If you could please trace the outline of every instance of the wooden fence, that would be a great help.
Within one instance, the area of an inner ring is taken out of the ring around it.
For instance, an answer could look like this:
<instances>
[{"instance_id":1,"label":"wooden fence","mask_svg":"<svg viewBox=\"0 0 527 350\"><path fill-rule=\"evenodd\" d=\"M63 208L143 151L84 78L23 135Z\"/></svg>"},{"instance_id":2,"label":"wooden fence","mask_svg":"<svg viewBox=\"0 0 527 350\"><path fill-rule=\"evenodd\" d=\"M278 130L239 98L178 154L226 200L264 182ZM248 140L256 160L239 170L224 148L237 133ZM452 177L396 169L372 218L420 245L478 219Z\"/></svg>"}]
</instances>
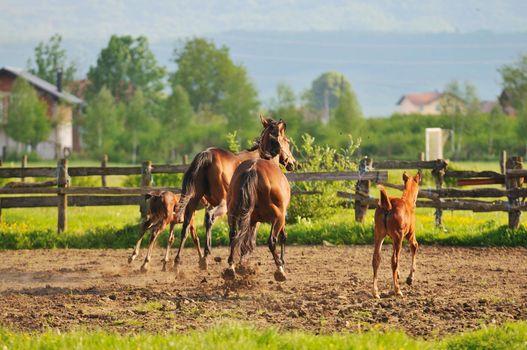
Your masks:
<instances>
[{"instance_id":1,"label":"wooden fence","mask_svg":"<svg viewBox=\"0 0 527 350\"><path fill-rule=\"evenodd\" d=\"M369 209L376 207L377 199L370 197L371 182L384 184L384 186L402 190L402 185L387 183L389 170L397 169L431 171L435 185L435 189L420 189L418 207L435 208L435 225L442 225L442 210L468 210L479 212L504 211L509 214L509 226L514 229L519 227L521 211L527 211L527 206L521 199L527 196L527 188L522 188L523 178L527 176L527 170L523 170L523 161L521 157L507 158L504 152L500 162L501 172L487 171L457 171L448 169L448 162L444 160L424 161L374 161L370 158L361 159L358 172L325 172L287 173L288 181L356 181L355 187L351 192L338 192L336 196L353 201L356 222L363 222ZM182 173L187 169L188 165L154 165L149 161L143 162L141 166L129 167L113 167L107 165L108 158L104 156L100 167L69 167L66 159L59 160L56 167L27 167L27 159L23 159L20 168L0 168L0 178L20 178L21 182L13 182L0 189L0 199L0 219L2 208L58 207L58 232L67 230L67 206L94 206L139 205L143 217L146 213L144 195L153 190L168 190L179 192L180 188L166 187L152 187L153 174L167 173L169 174ZM107 187L106 175L141 175L141 187L134 188L122 187ZM101 187L71 187L69 179L78 176L101 176ZM447 178L456 178L458 185L504 184L505 189L493 188L462 189L456 188L442 188ZM27 177L53 178L45 182L33 183L24 182ZM310 195L318 192L293 191L293 195ZM479 198L507 198L507 200L484 201Z\"/></svg>"}]
</instances>

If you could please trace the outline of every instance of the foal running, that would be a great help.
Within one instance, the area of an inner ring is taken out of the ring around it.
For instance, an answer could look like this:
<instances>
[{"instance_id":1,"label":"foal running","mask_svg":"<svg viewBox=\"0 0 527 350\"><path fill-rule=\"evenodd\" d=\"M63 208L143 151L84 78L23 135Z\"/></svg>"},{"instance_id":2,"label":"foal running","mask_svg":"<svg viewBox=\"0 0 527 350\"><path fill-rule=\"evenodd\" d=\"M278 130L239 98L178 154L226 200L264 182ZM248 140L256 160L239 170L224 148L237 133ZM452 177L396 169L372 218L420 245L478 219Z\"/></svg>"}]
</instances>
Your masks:
<instances>
[{"instance_id":1,"label":"foal running","mask_svg":"<svg viewBox=\"0 0 527 350\"><path fill-rule=\"evenodd\" d=\"M240 260L252 252L256 244L257 227L260 222L268 222L272 224L268 244L277 268L274 276L276 281L284 281L286 278L284 270L284 254L287 235L285 229L286 212L289 205L291 192L288 181L279 166L279 158L292 158L287 140L279 138L281 125L277 125L276 129L267 135L267 141L272 145L270 159L247 160L240 164L233 176L227 199L229 212L228 219L230 230L230 255L228 259L229 266L224 273L224 279L235 279L235 260ZM280 237L281 252L279 257L276 251L276 242Z\"/></svg>"},{"instance_id":2,"label":"foal running","mask_svg":"<svg viewBox=\"0 0 527 350\"><path fill-rule=\"evenodd\" d=\"M379 185L380 193L380 200L375 215L374 252L372 262L374 276L373 279L373 294L375 298L380 298L377 285L377 273L381 258L380 254L383 241L387 235L391 237L393 245L393 251L391 261L393 279L394 291L396 295L402 296L398 281L399 275L398 270L400 254L404 237L409 241L412 258L412 267L406 281L408 285L412 285L416 264L415 258L418 247L415 235L415 210L421 177L420 173L413 177L403 173L404 188L403 193L401 198L389 198L384 188Z\"/></svg>"},{"instance_id":3,"label":"foal running","mask_svg":"<svg viewBox=\"0 0 527 350\"><path fill-rule=\"evenodd\" d=\"M159 235L169 223L170 224L169 237L166 252L163 261L163 270L166 270L166 262L168 262L169 252L174 240L174 226L182 222L182 218L175 215L174 210L181 196L170 191L154 191L147 194L147 209L148 207L147 218L141 224L139 230L139 236L132 253L127 262L132 263L138 255L141 243L146 231L150 230L151 234L147 254L141 268L142 273L147 271L155 241ZM190 223L190 231L197 248L200 260L202 258L201 251L193 220Z\"/></svg>"},{"instance_id":4,"label":"foal running","mask_svg":"<svg viewBox=\"0 0 527 350\"><path fill-rule=\"evenodd\" d=\"M206 231L206 243L203 258L200 258L200 268L207 269L207 257L211 252L211 228L216 220L227 213L226 197L232 177L239 164L246 160L262 158L268 158L269 151L266 135L275 130L279 132L278 139L287 140L285 133L286 125L283 120L276 121L270 118L264 118L260 116L261 122L264 129L254 147L248 150L235 154L219 148L210 148L196 155L188 169L184 174L182 190L182 195L176 210L176 215L184 217L181 232L181 238L175 261L176 265L180 264L180 254L189 230L189 223L193 220L195 211L200 201L204 198L208 204L205 215L204 224ZM293 170L295 160L290 154L279 161L289 170Z\"/></svg>"}]
</instances>

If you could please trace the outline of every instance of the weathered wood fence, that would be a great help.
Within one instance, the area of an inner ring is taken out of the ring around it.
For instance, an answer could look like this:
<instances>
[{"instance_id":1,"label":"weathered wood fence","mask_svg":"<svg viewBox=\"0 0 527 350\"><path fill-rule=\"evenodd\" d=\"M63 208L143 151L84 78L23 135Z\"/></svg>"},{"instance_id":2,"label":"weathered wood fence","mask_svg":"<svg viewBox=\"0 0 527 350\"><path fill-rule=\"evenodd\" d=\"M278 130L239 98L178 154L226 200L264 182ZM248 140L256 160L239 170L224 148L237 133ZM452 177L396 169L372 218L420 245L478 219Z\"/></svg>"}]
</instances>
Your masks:
<instances>
[{"instance_id":1,"label":"weathered wood fence","mask_svg":"<svg viewBox=\"0 0 527 350\"><path fill-rule=\"evenodd\" d=\"M356 222L363 222L368 210L376 207L377 199L370 196L371 183L381 183L385 186L401 190L403 185L387 183L389 170L396 169L430 171L434 179L435 188L421 189L417 207L435 208L435 225L442 225L442 210L469 210L477 212L503 211L508 213L510 227L515 229L519 228L521 211L527 211L527 206L522 199L527 197L527 188L522 188L524 177L527 177L527 170L523 170L523 159L519 157L508 158L504 152L500 163L501 173L490 171L457 171L448 169L448 162L444 160L424 161L374 161L370 158L361 159L358 172L324 172L290 173L286 175L290 181L357 181L353 192L338 192L337 196L348 199L353 202ZM58 221L57 228L59 232L67 229L67 206L96 206L139 205L142 216L146 215L145 194L153 190L167 190L179 192L180 188L168 187L153 187L153 174L168 174L183 173L189 165L155 165L148 161L143 162L141 166L122 167L108 166L108 157L103 157L100 167L69 167L66 159L59 160L56 167L27 167L27 158L23 159L20 168L0 168L0 178L20 178L21 182L13 182L0 189L0 209L0 219L2 208L58 207ZM106 177L114 175L141 175L141 186L136 188L122 187L107 187ZM101 176L101 187L70 187L70 178L78 176ZM455 188L443 188L446 178L455 178L459 186L494 184L503 184L506 189L492 188L463 189ZM44 182L28 183L24 180L30 177L53 178ZM293 191L293 195L311 195L319 192ZM479 198L496 198L494 201L484 201ZM505 202L497 198L505 198Z\"/></svg>"}]
</instances>

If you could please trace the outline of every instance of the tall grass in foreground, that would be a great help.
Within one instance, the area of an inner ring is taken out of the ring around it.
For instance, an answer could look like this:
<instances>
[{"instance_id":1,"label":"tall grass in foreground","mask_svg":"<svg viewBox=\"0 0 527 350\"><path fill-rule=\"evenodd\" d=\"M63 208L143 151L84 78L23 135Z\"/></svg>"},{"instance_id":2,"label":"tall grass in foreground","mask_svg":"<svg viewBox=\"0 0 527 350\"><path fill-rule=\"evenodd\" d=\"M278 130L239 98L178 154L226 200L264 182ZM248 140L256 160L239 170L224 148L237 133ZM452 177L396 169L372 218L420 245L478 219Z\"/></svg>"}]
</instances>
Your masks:
<instances>
[{"instance_id":1,"label":"tall grass in foreground","mask_svg":"<svg viewBox=\"0 0 527 350\"><path fill-rule=\"evenodd\" d=\"M139 212L136 206L119 207L69 208L69 231L60 234L56 233L56 208L24 209L3 210L4 221L0 224L0 249L71 248L131 248L137 238L137 228L139 221ZM418 209L416 221L417 238L420 243L461 246L520 246L527 247L527 230L523 226L517 231L509 230L506 225L506 213L493 213L479 214L468 212L444 212L444 228L435 228L432 209ZM288 234L288 244L316 245L325 243L338 244L371 244L373 240L373 211L370 209L366 222L362 224L354 223L353 210L344 208L327 217L311 220L303 220L286 226ZM213 227L213 245L229 245L228 226L224 218ZM270 225L264 224L260 226L257 238L259 244L266 244L270 229ZM203 213L198 211L198 234L204 239L201 224L203 220ZM166 230L158 241L161 246L166 244L168 233ZM176 237L179 238L180 224L176 228Z\"/></svg>"},{"instance_id":2,"label":"tall grass in foreground","mask_svg":"<svg viewBox=\"0 0 527 350\"><path fill-rule=\"evenodd\" d=\"M474 332L451 336L443 339L426 341L412 338L401 332L390 332L384 333L373 331L360 334L344 334L318 335L302 332L292 332L280 333L273 329L259 330L246 325L232 324L217 326L207 331L195 331L184 334L169 333L165 335L144 333L132 335L122 335L100 331L77 331L62 333L51 331L33 334L15 332L0 329L0 348L9 349L76 349L80 350L99 349L240 349L248 350L255 349L525 349L527 345L527 325L524 321L497 327L490 327Z\"/></svg>"}]
</instances>

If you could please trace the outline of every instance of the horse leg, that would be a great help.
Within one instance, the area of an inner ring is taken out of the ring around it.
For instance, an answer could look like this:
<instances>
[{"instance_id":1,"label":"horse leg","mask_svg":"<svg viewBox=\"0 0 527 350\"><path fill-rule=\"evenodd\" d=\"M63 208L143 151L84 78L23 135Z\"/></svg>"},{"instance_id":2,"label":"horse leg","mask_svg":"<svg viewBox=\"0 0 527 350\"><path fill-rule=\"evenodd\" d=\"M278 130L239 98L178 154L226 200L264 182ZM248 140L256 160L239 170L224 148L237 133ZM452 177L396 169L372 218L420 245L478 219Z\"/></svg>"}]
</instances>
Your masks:
<instances>
[{"instance_id":1,"label":"horse leg","mask_svg":"<svg viewBox=\"0 0 527 350\"><path fill-rule=\"evenodd\" d=\"M378 291L378 287L377 283L378 277L378 269L380 265L381 259L381 250L384 239L384 235L380 233L375 232L374 247L374 251L372 260L373 274L373 296L376 298L380 298L380 295Z\"/></svg>"},{"instance_id":2,"label":"horse leg","mask_svg":"<svg viewBox=\"0 0 527 350\"><path fill-rule=\"evenodd\" d=\"M400 254L402 247L402 237L400 236L393 240L393 249L392 258L391 260L393 277L394 291L395 295L401 296L403 295L400 289L399 283L398 280L399 275L398 272L398 267L400 259Z\"/></svg>"},{"instance_id":3,"label":"horse leg","mask_svg":"<svg viewBox=\"0 0 527 350\"><path fill-rule=\"evenodd\" d=\"M201 251L199 239L194 222L194 218L192 218L190 223L190 227L189 229L196 248L197 250L200 263L200 268L201 266L201 262L203 261L203 257ZM205 266L205 270L206 268L208 266Z\"/></svg>"},{"instance_id":4,"label":"horse leg","mask_svg":"<svg viewBox=\"0 0 527 350\"><path fill-rule=\"evenodd\" d=\"M176 256L174 261L177 269L181 263L180 255L183 247L188 236L189 231L191 223L193 227L195 210L200 200L195 198L197 197L193 197L189 202L185 211L184 220L183 225L181 231L181 237L180 242Z\"/></svg>"},{"instance_id":5,"label":"horse leg","mask_svg":"<svg viewBox=\"0 0 527 350\"><path fill-rule=\"evenodd\" d=\"M173 244L175 239L174 234L175 222L171 222L170 224L169 235L165 255L162 261L163 262L163 266L162 271L167 271L167 265L169 261L170 250Z\"/></svg>"},{"instance_id":6,"label":"horse leg","mask_svg":"<svg viewBox=\"0 0 527 350\"><path fill-rule=\"evenodd\" d=\"M285 224L285 217L279 217L274 221L268 241L268 245L271 252L276 265L277 269L274 274L275 281L285 281L286 278L282 261L276 252L276 243L278 235L282 232Z\"/></svg>"},{"instance_id":7,"label":"horse leg","mask_svg":"<svg viewBox=\"0 0 527 350\"><path fill-rule=\"evenodd\" d=\"M285 255L285 244L287 240L287 234L285 230L285 225L281 232L280 237L280 242L281 248L280 259L283 267L284 265L285 267L284 253Z\"/></svg>"},{"instance_id":8,"label":"horse leg","mask_svg":"<svg viewBox=\"0 0 527 350\"><path fill-rule=\"evenodd\" d=\"M144 262L141 267L141 272L147 272L149 263L151 258L152 251L154 246L154 244L159 234L163 230L165 225L163 223L159 223L152 231L152 232L149 243L147 254L145 258Z\"/></svg>"},{"instance_id":9,"label":"horse leg","mask_svg":"<svg viewBox=\"0 0 527 350\"><path fill-rule=\"evenodd\" d=\"M223 274L223 278L227 280L233 280L235 277L235 265L234 261L235 249L235 239L237 234L236 223L236 219L229 215L228 221L229 223L229 230L230 248L230 252L228 262L229 267L225 269Z\"/></svg>"},{"instance_id":10,"label":"horse leg","mask_svg":"<svg viewBox=\"0 0 527 350\"><path fill-rule=\"evenodd\" d=\"M418 245L417 241L415 237L415 233L412 233L409 242L410 240L410 250L412 258L412 264L409 276L408 276L406 281L408 285L412 285L415 271L416 269L416 254L418 249Z\"/></svg>"},{"instance_id":11,"label":"horse leg","mask_svg":"<svg viewBox=\"0 0 527 350\"><path fill-rule=\"evenodd\" d=\"M212 237L211 230L213 225L218 218L224 216L227 212L227 208L225 199L220 200L220 204L214 207L207 207L204 220L204 225L206 232L206 245L204 251L204 255L202 260L200 260L200 268L205 269L208 267L207 258L211 253Z\"/></svg>"},{"instance_id":12,"label":"horse leg","mask_svg":"<svg viewBox=\"0 0 527 350\"><path fill-rule=\"evenodd\" d=\"M151 225L150 220L145 220L140 224L139 233L138 239L135 245L132 255L128 258L128 263L132 263L135 259L138 256L141 243L146 231Z\"/></svg>"}]
</instances>

